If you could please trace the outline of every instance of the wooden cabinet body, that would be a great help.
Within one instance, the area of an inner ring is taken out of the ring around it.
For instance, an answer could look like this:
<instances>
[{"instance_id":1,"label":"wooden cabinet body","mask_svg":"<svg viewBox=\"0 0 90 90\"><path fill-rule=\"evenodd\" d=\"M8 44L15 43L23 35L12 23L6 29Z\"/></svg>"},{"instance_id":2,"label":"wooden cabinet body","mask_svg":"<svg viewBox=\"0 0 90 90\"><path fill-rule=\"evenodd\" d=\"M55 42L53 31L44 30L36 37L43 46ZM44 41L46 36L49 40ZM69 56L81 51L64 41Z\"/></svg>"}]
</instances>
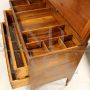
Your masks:
<instances>
[{"instance_id":1,"label":"wooden cabinet body","mask_svg":"<svg viewBox=\"0 0 90 90\"><path fill-rule=\"evenodd\" d=\"M5 18L5 22L6 23L2 24L2 28L3 40L5 45L5 49L7 64L10 80L13 87L14 88L27 84L30 80L29 79L31 79L31 83L36 87L40 85L56 80L66 77L70 80L77 67L78 64L83 53L90 35L90 20L85 18L84 17L84 21L81 16L80 18L78 17L82 14L77 15L75 11L71 10L72 9L67 6L72 6L70 2L68 2L65 0L63 2L54 0L11 0L10 2L11 8L12 9L4 12ZM38 80L39 84L34 84ZM31 76L29 77L29 70ZM73 0L73 4L74 2L76 0Z\"/></svg>"}]
</instances>

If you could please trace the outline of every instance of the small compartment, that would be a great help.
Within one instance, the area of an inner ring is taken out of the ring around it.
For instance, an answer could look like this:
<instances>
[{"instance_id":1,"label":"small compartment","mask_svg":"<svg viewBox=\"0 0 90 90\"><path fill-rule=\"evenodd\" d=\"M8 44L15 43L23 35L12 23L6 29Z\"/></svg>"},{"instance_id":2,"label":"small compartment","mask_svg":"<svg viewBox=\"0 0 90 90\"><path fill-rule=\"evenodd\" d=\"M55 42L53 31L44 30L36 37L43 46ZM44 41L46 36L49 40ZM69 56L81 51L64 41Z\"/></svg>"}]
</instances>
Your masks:
<instances>
[{"instance_id":1,"label":"small compartment","mask_svg":"<svg viewBox=\"0 0 90 90\"><path fill-rule=\"evenodd\" d=\"M7 11L4 14L5 14L5 21L7 25L6 25L6 28L7 28L6 30L7 30L7 34L8 36L7 37L8 38L9 48L11 53L10 53L12 58L13 65L15 66L14 69L16 70L18 68L24 67L25 65L24 65L24 60L23 59L25 59L26 60L26 58L25 57L22 50L21 50L21 47L20 47L20 41L19 41L19 38L17 37L18 36L15 30L17 30L15 28L11 12ZM17 54L18 53L18 55ZM26 62L26 61L25 61ZM19 63L19 64L18 63ZM20 63L21 63L21 64ZM19 65L20 64L20 65Z\"/></svg>"},{"instance_id":2,"label":"small compartment","mask_svg":"<svg viewBox=\"0 0 90 90\"><path fill-rule=\"evenodd\" d=\"M26 46L28 46L28 51L31 56L36 56L44 54L48 52L48 50L44 43L45 42L34 42L36 43L32 43Z\"/></svg>"},{"instance_id":3,"label":"small compartment","mask_svg":"<svg viewBox=\"0 0 90 90\"><path fill-rule=\"evenodd\" d=\"M66 47L62 41L58 38L51 38L51 39L44 41L49 50L49 51L53 51L58 50L65 49Z\"/></svg>"},{"instance_id":4,"label":"small compartment","mask_svg":"<svg viewBox=\"0 0 90 90\"><path fill-rule=\"evenodd\" d=\"M50 9L48 8L44 8L40 9L32 10L21 13L16 14L18 25L19 23L20 29L22 32L25 31L29 31L32 30L30 31L37 29L48 27L50 27L54 26L59 25L56 19L52 14Z\"/></svg>"},{"instance_id":5,"label":"small compartment","mask_svg":"<svg viewBox=\"0 0 90 90\"><path fill-rule=\"evenodd\" d=\"M23 32L24 41L27 42L25 43L29 42L32 43L30 42L34 42L38 40L42 40L40 41L47 39L55 37L58 37L66 34L64 30L65 26L66 25L60 25L62 26L57 26L48 28L44 28L32 31L28 32L29 31Z\"/></svg>"},{"instance_id":6,"label":"small compartment","mask_svg":"<svg viewBox=\"0 0 90 90\"><path fill-rule=\"evenodd\" d=\"M20 53L20 50L19 45L17 39L16 34L14 30L15 30L13 25L14 24L10 25L10 27L9 31L12 45L13 52L15 57L15 61L17 66L17 68L22 67L24 66L23 59Z\"/></svg>"},{"instance_id":7,"label":"small compartment","mask_svg":"<svg viewBox=\"0 0 90 90\"><path fill-rule=\"evenodd\" d=\"M62 36L61 39L63 41L67 48L72 47L76 45L74 41L73 40L73 35L65 35L67 36Z\"/></svg>"}]
</instances>

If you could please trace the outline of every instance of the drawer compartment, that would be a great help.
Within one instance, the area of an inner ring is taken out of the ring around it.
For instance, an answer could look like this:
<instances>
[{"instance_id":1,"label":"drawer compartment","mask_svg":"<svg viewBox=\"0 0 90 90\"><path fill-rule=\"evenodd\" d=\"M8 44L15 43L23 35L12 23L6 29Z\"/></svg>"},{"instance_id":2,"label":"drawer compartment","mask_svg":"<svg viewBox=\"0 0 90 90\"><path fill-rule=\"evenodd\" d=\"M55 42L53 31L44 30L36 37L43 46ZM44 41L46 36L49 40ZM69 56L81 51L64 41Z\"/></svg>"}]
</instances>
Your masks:
<instances>
[{"instance_id":1,"label":"drawer compartment","mask_svg":"<svg viewBox=\"0 0 90 90\"><path fill-rule=\"evenodd\" d=\"M11 84L13 88L19 87L25 85L29 84L29 77L28 77L21 79L17 79L15 70L14 69L12 62L13 61L12 58L10 50L7 36L7 32L5 24L1 24L1 29L2 27L1 31L2 29L2 34L4 47L6 60L8 73L10 81ZM19 57L15 54L17 58L17 60L20 61L20 58L18 58ZM18 64L22 65L21 61L20 63L18 62ZM23 67L22 69L24 70ZM20 53L18 55L21 53L18 51ZM21 73L20 72L20 74L21 74Z\"/></svg>"},{"instance_id":2,"label":"drawer compartment","mask_svg":"<svg viewBox=\"0 0 90 90\"><path fill-rule=\"evenodd\" d=\"M64 42L60 42L62 41L58 38L52 38L54 39L50 39L46 41L45 42L46 46L48 47L49 51L54 51L64 49L67 47L62 43Z\"/></svg>"},{"instance_id":3,"label":"drawer compartment","mask_svg":"<svg viewBox=\"0 0 90 90\"><path fill-rule=\"evenodd\" d=\"M26 74L27 68L28 70L28 66L26 65L28 65L25 55L23 51L23 49L21 45L21 42L19 40L19 36L18 38L17 32L15 26L12 22L12 18L8 16L8 12L3 13L5 14L5 18L6 26L7 36L9 44L8 46L10 50L10 55L12 59L12 62L15 73L17 79L21 79L26 77L27 75L28 77L28 71ZM9 20L10 18L11 22L10 24ZM26 70L26 71L23 71L23 69Z\"/></svg>"},{"instance_id":4,"label":"drawer compartment","mask_svg":"<svg viewBox=\"0 0 90 90\"><path fill-rule=\"evenodd\" d=\"M46 8L42 8L44 9L39 9L31 11L28 11L24 13L23 12L21 18L20 15L17 14L17 16L16 14L19 25L21 28L22 33L24 31L26 31L36 29L37 29L45 27L49 27L53 26L58 25L58 23L56 19L54 17L50 12L50 9Z\"/></svg>"}]
</instances>

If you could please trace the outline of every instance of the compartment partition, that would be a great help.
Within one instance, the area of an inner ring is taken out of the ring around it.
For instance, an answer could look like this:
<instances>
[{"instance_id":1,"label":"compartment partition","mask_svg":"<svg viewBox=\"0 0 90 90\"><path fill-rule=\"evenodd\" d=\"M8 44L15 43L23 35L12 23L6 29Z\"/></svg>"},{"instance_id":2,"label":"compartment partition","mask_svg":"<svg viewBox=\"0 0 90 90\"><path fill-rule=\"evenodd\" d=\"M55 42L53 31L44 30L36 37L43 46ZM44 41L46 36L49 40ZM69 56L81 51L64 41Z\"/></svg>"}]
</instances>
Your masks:
<instances>
[{"instance_id":1,"label":"compartment partition","mask_svg":"<svg viewBox=\"0 0 90 90\"><path fill-rule=\"evenodd\" d=\"M31 57L32 57L44 54L48 52L49 51L44 42L35 42L30 44L29 43L28 50Z\"/></svg>"},{"instance_id":2,"label":"compartment partition","mask_svg":"<svg viewBox=\"0 0 90 90\"><path fill-rule=\"evenodd\" d=\"M49 39L45 41L46 46L48 47L49 51L55 51L59 50L64 49L66 48L64 44L64 42L63 44L59 38L52 38L54 39Z\"/></svg>"},{"instance_id":3,"label":"compartment partition","mask_svg":"<svg viewBox=\"0 0 90 90\"><path fill-rule=\"evenodd\" d=\"M61 40L63 41L67 48L72 47L76 45L72 38L74 37L71 35L68 36L68 35L67 35L63 37L62 35Z\"/></svg>"}]
</instances>

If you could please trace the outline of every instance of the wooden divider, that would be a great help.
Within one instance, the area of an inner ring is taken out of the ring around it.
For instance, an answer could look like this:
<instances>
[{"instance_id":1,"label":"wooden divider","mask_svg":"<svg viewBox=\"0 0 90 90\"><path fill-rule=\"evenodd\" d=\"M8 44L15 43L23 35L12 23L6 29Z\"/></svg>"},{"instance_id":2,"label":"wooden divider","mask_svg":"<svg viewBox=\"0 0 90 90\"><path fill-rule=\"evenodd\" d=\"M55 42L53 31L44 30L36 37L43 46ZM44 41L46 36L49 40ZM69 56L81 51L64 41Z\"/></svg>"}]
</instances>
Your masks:
<instances>
[{"instance_id":1,"label":"wooden divider","mask_svg":"<svg viewBox=\"0 0 90 90\"><path fill-rule=\"evenodd\" d=\"M42 54L47 53L48 50L45 46L43 42L38 42L38 44L36 43L32 43L35 44L33 47L31 43L31 46L28 48L30 48L32 55L33 56L37 56ZM39 43L40 43L40 44L39 45Z\"/></svg>"},{"instance_id":2,"label":"wooden divider","mask_svg":"<svg viewBox=\"0 0 90 90\"><path fill-rule=\"evenodd\" d=\"M49 54L50 53L54 53L61 50L66 50L64 49L68 50L66 49L72 47L72 48L78 46L72 41L72 37L74 36L70 35L62 35L64 36L60 36L47 39L43 40L36 41L32 42L26 43L27 48L29 52L30 55L31 53L32 58L37 57L43 56L47 54L45 53ZM43 45L45 50L43 50L42 44ZM46 51L48 52L43 52Z\"/></svg>"}]
</instances>

